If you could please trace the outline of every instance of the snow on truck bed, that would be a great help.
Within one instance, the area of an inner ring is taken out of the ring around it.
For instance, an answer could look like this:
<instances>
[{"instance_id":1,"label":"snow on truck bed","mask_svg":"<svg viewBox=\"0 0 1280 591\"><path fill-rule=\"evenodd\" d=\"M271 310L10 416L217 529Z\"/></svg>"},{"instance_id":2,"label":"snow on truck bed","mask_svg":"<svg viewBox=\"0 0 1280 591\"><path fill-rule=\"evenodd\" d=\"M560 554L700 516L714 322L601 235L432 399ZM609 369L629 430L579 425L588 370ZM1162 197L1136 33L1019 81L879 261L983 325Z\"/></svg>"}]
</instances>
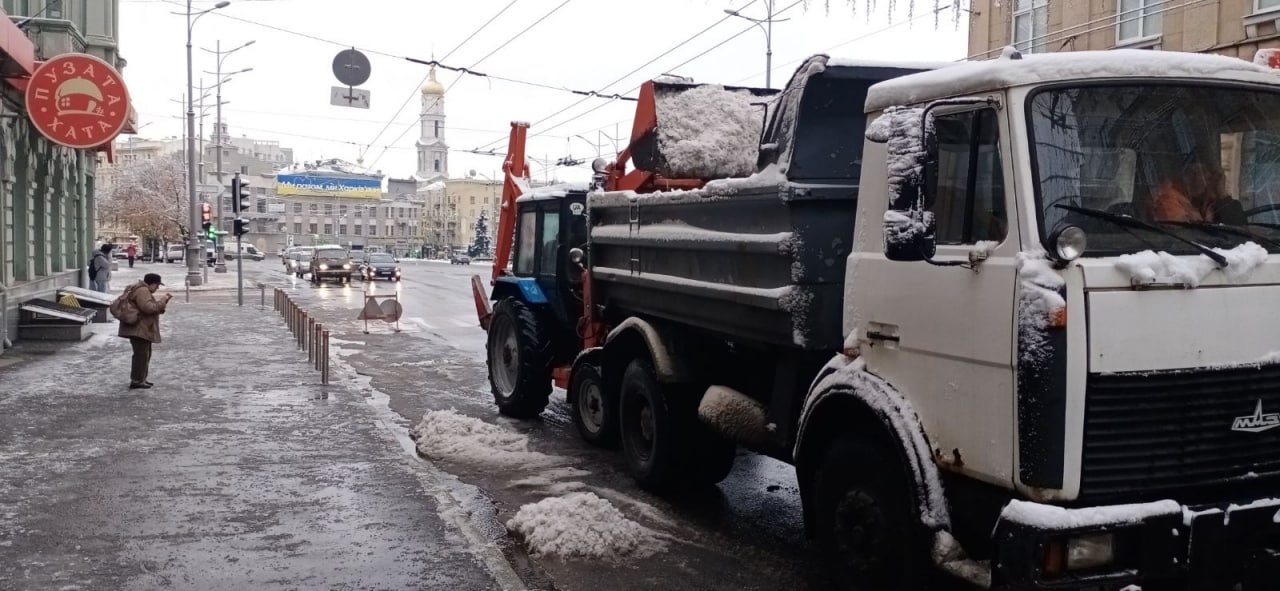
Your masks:
<instances>
[{"instance_id":1,"label":"snow on truck bed","mask_svg":"<svg viewBox=\"0 0 1280 591\"><path fill-rule=\"evenodd\" d=\"M719 85L705 85L678 92L661 92L656 97L658 146L666 161L665 175L676 178L719 178L748 176L755 171L759 140L763 123L763 108L751 104L768 100L744 91L730 91Z\"/></svg>"}]
</instances>

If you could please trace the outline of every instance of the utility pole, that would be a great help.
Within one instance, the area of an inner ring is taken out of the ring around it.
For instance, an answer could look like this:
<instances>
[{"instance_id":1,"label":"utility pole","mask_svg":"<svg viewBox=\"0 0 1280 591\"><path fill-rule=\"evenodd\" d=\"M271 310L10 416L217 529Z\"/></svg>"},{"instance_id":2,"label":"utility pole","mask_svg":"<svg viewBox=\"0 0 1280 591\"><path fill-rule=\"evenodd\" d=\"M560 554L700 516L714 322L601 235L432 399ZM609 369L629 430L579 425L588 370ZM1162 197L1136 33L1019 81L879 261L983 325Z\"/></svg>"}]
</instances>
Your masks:
<instances>
[{"instance_id":1,"label":"utility pole","mask_svg":"<svg viewBox=\"0 0 1280 591\"><path fill-rule=\"evenodd\" d=\"M186 52L187 68L187 105L186 116L187 136L186 140L189 214L189 225L187 256L187 273L186 280L189 285L198 286L203 284L202 277L197 266L201 264L202 250L196 228L200 226L200 216L197 205L196 184L196 174L194 92L192 42L193 27L198 18L212 11L226 7L231 3L227 0L222 0L210 8L197 12L192 12L192 0L187 0L186 4L187 30Z\"/></svg>"},{"instance_id":2,"label":"utility pole","mask_svg":"<svg viewBox=\"0 0 1280 591\"><path fill-rule=\"evenodd\" d=\"M771 88L772 56L771 40L772 36L772 24L775 22L783 22L791 19L775 19L775 0L764 0L766 8L766 19L757 19L743 15L737 10L729 9L725 9L724 12L732 16L736 16L752 22L764 32L766 43L766 77L765 86Z\"/></svg>"},{"instance_id":3,"label":"utility pole","mask_svg":"<svg viewBox=\"0 0 1280 591\"><path fill-rule=\"evenodd\" d=\"M223 60L232 53L256 43L251 40L233 49L223 52L220 48L220 40L217 40L213 52L217 56L215 73L216 79L216 111L214 136L216 176L219 193L217 203L217 221L216 225L220 231L225 231L225 219L223 211L224 205L223 193L225 186L223 182L223 166L222 159L225 136L223 132L222 107L223 103L221 92L222 84L235 75L253 70L246 68L229 74L224 77L222 73ZM225 257L225 247L220 240L216 246L215 259L215 273L223 273L227 272Z\"/></svg>"}]
</instances>

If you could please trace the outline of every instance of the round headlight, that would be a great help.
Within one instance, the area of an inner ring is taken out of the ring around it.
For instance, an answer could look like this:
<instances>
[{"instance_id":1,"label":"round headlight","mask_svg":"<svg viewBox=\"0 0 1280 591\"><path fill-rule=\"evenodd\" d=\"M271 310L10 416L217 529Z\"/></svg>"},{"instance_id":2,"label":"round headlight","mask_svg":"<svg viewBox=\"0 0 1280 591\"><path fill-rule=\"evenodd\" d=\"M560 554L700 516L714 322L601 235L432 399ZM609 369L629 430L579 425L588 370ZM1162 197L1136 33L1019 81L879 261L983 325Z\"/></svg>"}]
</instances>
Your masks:
<instances>
[{"instance_id":1,"label":"round headlight","mask_svg":"<svg viewBox=\"0 0 1280 591\"><path fill-rule=\"evenodd\" d=\"M1086 249L1087 241L1085 232L1077 226L1065 226L1055 231L1052 237L1052 242L1056 257L1059 261L1066 262L1072 261L1080 257Z\"/></svg>"},{"instance_id":2,"label":"round headlight","mask_svg":"<svg viewBox=\"0 0 1280 591\"><path fill-rule=\"evenodd\" d=\"M572 263L577 263L581 262L584 257L584 252L579 248L572 248L569 252L569 258Z\"/></svg>"},{"instance_id":3,"label":"round headlight","mask_svg":"<svg viewBox=\"0 0 1280 591\"><path fill-rule=\"evenodd\" d=\"M350 264L344 264L343 267L344 270L348 270L351 268Z\"/></svg>"},{"instance_id":4,"label":"round headlight","mask_svg":"<svg viewBox=\"0 0 1280 591\"><path fill-rule=\"evenodd\" d=\"M320 264L319 267L320 270L327 270L328 268L327 264Z\"/></svg>"}]
</instances>

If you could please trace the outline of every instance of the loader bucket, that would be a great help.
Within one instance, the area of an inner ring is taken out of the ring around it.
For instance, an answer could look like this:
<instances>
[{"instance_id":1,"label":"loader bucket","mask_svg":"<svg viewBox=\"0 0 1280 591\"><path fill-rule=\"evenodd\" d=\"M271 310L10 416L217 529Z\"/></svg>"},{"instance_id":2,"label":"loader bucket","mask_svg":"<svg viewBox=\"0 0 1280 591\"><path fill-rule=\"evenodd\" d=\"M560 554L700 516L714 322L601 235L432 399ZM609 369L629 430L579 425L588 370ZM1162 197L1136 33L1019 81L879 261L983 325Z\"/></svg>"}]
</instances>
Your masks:
<instances>
[{"instance_id":1,"label":"loader bucket","mask_svg":"<svg viewBox=\"0 0 1280 591\"><path fill-rule=\"evenodd\" d=\"M630 144L632 164L638 169L653 172L667 178L686 179L710 179L748 176L755 171L760 137L767 110L760 103L768 102L778 90L649 80L642 85Z\"/></svg>"}]
</instances>

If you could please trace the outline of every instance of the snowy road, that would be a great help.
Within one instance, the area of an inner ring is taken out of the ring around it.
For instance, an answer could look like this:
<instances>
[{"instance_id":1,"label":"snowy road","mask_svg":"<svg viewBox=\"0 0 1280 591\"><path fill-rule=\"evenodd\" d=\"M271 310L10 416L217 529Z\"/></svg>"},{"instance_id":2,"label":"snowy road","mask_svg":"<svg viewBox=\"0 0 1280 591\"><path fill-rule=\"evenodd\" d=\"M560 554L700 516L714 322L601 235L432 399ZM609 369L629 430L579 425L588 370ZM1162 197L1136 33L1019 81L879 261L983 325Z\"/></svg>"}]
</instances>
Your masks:
<instances>
[{"instance_id":1,"label":"snowy road","mask_svg":"<svg viewBox=\"0 0 1280 591\"><path fill-rule=\"evenodd\" d=\"M526 524L530 511L513 521L522 506L568 495L570 503L541 504L542 514L565 520L564 504L598 508L586 522L604 528L598 550L567 532L543 530L532 536L549 552L529 558L527 546L514 538L506 554L531 588L584 589L637 589L670 588L729 589L827 588L802 530L799 498L792 467L774 460L743 452L731 477L716 488L675 498L658 498L635 487L619 452L593 448L577 438L562 393L557 393L540 421L517 422L498 415L488 389L484 359L484 333L477 326L469 285L470 274L488 274L489 267L423 262L403 265L406 279L399 285L381 281L372 288L376 294L399 289L404 312L399 335L382 322L372 323L371 335L362 334L363 324L355 320L365 286L313 285L284 274L277 263L262 277L290 287L298 300L336 333L338 355L383 395L406 433L433 410L429 428L441 438L421 443L435 456L433 462L479 490L468 502L477 507L491 507L492 516L482 516L492 526L507 524L510 530Z\"/></svg>"}]
</instances>

